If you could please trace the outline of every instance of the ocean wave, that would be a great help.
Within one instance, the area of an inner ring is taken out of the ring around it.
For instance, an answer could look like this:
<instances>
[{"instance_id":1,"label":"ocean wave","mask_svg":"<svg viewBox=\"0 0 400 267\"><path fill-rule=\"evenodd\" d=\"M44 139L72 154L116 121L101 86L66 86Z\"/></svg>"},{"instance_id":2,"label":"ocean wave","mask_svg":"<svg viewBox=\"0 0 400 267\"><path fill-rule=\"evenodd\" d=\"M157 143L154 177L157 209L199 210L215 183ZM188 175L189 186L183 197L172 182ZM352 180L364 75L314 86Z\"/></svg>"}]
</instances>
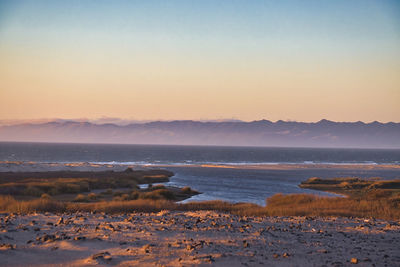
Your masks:
<instances>
[{"instance_id":1,"label":"ocean wave","mask_svg":"<svg viewBox=\"0 0 400 267\"><path fill-rule=\"evenodd\" d=\"M287 165L339 165L337 166L344 165L400 165L400 161L388 162L360 161L344 161L340 162L318 161L281 162L253 162L249 161L233 162L211 161L195 161L189 160L187 161L178 162L162 161L0 161L0 163L7 164L5 163L24 164L49 164L72 165L98 165L129 166L197 166L206 165L239 166L262 166Z\"/></svg>"},{"instance_id":2,"label":"ocean wave","mask_svg":"<svg viewBox=\"0 0 400 267\"><path fill-rule=\"evenodd\" d=\"M90 164L109 165L130 165L153 166L177 166L210 165L216 165L239 166L244 166L251 165L255 166L260 165L260 166L267 165L396 165L400 164L399 162L395 162L379 163L372 161L363 161L357 162L353 161L343 162L311 161L291 162L231 162L209 161L195 161L173 162L167 162L159 161L155 162L149 161L132 161L128 162L120 161L109 161L107 162L89 162Z\"/></svg>"}]
</instances>

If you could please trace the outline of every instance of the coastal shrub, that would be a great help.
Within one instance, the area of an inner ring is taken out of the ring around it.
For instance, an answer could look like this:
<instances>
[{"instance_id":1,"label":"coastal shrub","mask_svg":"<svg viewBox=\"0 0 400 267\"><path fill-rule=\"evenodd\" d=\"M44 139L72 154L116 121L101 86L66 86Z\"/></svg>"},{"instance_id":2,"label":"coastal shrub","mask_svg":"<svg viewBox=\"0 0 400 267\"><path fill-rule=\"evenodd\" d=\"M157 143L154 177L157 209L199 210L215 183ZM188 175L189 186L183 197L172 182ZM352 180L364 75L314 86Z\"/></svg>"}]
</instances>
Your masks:
<instances>
[{"instance_id":1,"label":"coastal shrub","mask_svg":"<svg viewBox=\"0 0 400 267\"><path fill-rule=\"evenodd\" d=\"M0 211L6 212L10 211L8 209L13 205L14 205L16 201L12 196L8 195L4 196L5 195L0 195Z\"/></svg>"},{"instance_id":2,"label":"coastal shrub","mask_svg":"<svg viewBox=\"0 0 400 267\"><path fill-rule=\"evenodd\" d=\"M165 189L167 188L163 185L161 183L160 185L156 185L151 187L152 190Z\"/></svg>"},{"instance_id":3,"label":"coastal shrub","mask_svg":"<svg viewBox=\"0 0 400 267\"><path fill-rule=\"evenodd\" d=\"M41 196L44 192L37 187L33 186L29 186L25 189L24 194L24 195L35 196Z\"/></svg>"},{"instance_id":4,"label":"coastal shrub","mask_svg":"<svg viewBox=\"0 0 400 267\"><path fill-rule=\"evenodd\" d=\"M119 197L115 197L114 200L127 201L132 200L136 200L138 199L140 194L137 192L133 192L129 194L123 194Z\"/></svg>"},{"instance_id":5,"label":"coastal shrub","mask_svg":"<svg viewBox=\"0 0 400 267\"><path fill-rule=\"evenodd\" d=\"M26 186L24 185L19 185L15 183L9 183L1 185L0 190L0 194L5 195L21 195L25 194Z\"/></svg>"},{"instance_id":6,"label":"coastal shrub","mask_svg":"<svg viewBox=\"0 0 400 267\"><path fill-rule=\"evenodd\" d=\"M0 196L0 212L15 212L20 213L43 212L57 212L96 211L110 213L143 212L157 212L163 210L176 210L187 211L210 210L233 213L237 215L254 216L333 216L368 218L372 217L381 219L400 220L400 194L396 194L389 198L382 198L374 200L368 199L355 199L339 197L321 197L298 194L290 195L285 195L279 194L272 197L267 200L268 206L264 207L249 203L239 203L235 204L222 201L214 201L196 202L180 204L164 199L152 200L154 199L121 200L93 202L87 203L81 201L77 202L61 202L45 198L40 198L28 201L23 201L17 200L10 196Z\"/></svg>"},{"instance_id":7,"label":"coastal shrub","mask_svg":"<svg viewBox=\"0 0 400 267\"><path fill-rule=\"evenodd\" d=\"M108 188L108 189L102 192L102 194L111 195L113 194L113 190L110 188Z\"/></svg>"},{"instance_id":8,"label":"coastal shrub","mask_svg":"<svg viewBox=\"0 0 400 267\"><path fill-rule=\"evenodd\" d=\"M400 209L400 193L396 193L398 194L393 194L389 199L389 200L394 208L399 209Z\"/></svg>"},{"instance_id":9,"label":"coastal shrub","mask_svg":"<svg viewBox=\"0 0 400 267\"><path fill-rule=\"evenodd\" d=\"M41 199L51 199L52 197L48 194L45 193L41 195Z\"/></svg>"},{"instance_id":10,"label":"coastal shrub","mask_svg":"<svg viewBox=\"0 0 400 267\"><path fill-rule=\"evenodd\" d=\"M331 216L354 217L368 218L371 217L385 219L400 219L400 210L396 202L389 198L367 199L354 198L334 197L322 197L300 194L295 194L287 195L277 194L272 197L267 199L266 214L270 216Z\"/></svg>"},{"instance_id":11,"label":"coastal shrub","mask_svg":"<svg viewBox=\"0 0 400 267\"><path fill-rule=\"evenodd\" d=\"M89 200L97 200L97 196L98 197L95 193L89 193L87 197L88 197Z\"/></svg>"},{"instance_id":12,"label":"coastal shrub","mask_svg":"<svg viewBox=\"0 0 400 267\"><path fill-rule=\"evenodd\" d=\"M123 193L120 191L115 191L113 194L113 196L116 196L114 197L118 196L120 196L118 197L122 196Z\"/></svg>"},{"instance_id":13,"label":"coastal shrub","mask_svg":"<svg viewBox=\"0 0 400 267\"><path fill-rule=\"evenodd\" d=\"M310 178L305 182L312 184L315 183L321 183L322 181L322 179L317 177L312 177Z\"/></svg>"},{"instance_id":14,"label":"coastal shrub","mask_svg":"<svg viewBox=\"0 0 400 267\"><path fill-rule=\"evenodd\" d=\"M374 189L367 192L366 197L369 199L373 199L388 198L392 196L392 192L387 190L379 189Z\"/></svg>"},{"instance_id":15,"label":"coastal shrub","mask_svg":"<svg viewBox=\"0 0 400 267\"><path fill-rule=\"evenodd\" d=\"M128 194L122 194L121 196L121 200L126 201L126 200L130 200L130 195Z\"/></svg>"},{"instance_id":16,"label":"coastal shrub","mask_svg":"<svg viewBox=\"0 0 400 267\"><path fill-rule=\"evenodd\" d=\"M88 202L89 198L88 200L88 196L82 194L78 194L73 201L76 202Z\"/></svg>"},{"instance_id":17,"label":"coastal shrub","mask_svg":"<svg viewBox=\"0 0 400 267\"><path fill-rule=\"evenodd\" d=\"M36 200L18 202L18 207L16 212L22 213L43 212L64 212L65 210L65 204L61 202L49 199L34 199Z\"/></svg>"},{"instance_id":18,"label":"coastal shrub","mask_svg":"<svg viewBox=\"0 0 400 267\"><path fill-rule=\"evenodd\" d=\"M123 201L122 197L120 196L117 196L113 197L112 201Z\"/></svg>"},{"instance_id":19,"label":"coastal shrub","mask_svg":"<svg viewBox=\"0 0 400 267\"><path fill-rule=\"evenodd\" d=\"M174 193L166 189L159 189L161 190L156 190L157 193L165 199L168 200L175 200L175 196Z\"/></svg>"},{"instance_id":20,"label":"coastal shrub","mask_svg":"<svg viewBox=\"0 0 400 267\"><path fill-rule=\"evenodd\" d=\"M81 190L81 186L77 184L64 184L66 183L58 185L60 186L60 191L58 192L65 193L79 193Z\"/></svg>"},{"instance_id":21,"label":"coastal shrub","mask_svg":"<svg viewBox=\"0 0 400 267\"><path fill-rule=\"evenodd\" d=\"M309 203L316 200L317 197L313 195L307 194L290 194L286 195L282 194L278 193L280 194L276 194L271 197L266 199L267 206L295 206L301 204Z\"/></svg>"},{"instance_id":22,"label":"coastal shrub","mask_svg":"<svg viewBox=\"0 0 400 267\"><path fill-rule=\"evenodd\" d=\"M3 173L0 179L0 194L27 195L40 197L43 192L51 195L64 194L76 194L82 192L87 192L93 189L100 189L124 187L131 188L138 188L137 184L167 182L169 177L174 174L164 170L130 170L126 172L102 171L98 172L87 171L89 172L75 171L63 171L41 172L29 172Z\"/></svg>"},{"instance_id":23,"label":"coastal shrub","mask_svg":"<svg viewBox=\"0 0 400 267\"><path fill-rule=\"evenodd\" d=\"M139 194L139 198L144 199L160 200L158 199L174 200L175 198L174 193L166 189L159 189L157 190L152 191L148 192L145 192L141 194Z\"/></svg>"},{"instance_id":24,"label":"coastal shrub","mask_svg":"<svg viewBox=\"0 0 400 267\"><path fill-rule=\"evenodd\" d=\"M377 181L370 185L369 188L389 189L400 189L400 181L398 180L396 181Z\"/></svg>"},{"instance_id":25,"label":"coastal shrub","mask_svg":"<svg viewBox=\"0 0 400 267\"><path fill-rule=\"evenodd\" d=\"M187 187L183 187L181 190L182 193L187 194L191 194L192 193L192 189L190 187L186 186Z\"/></svg>"},{"instance_id":26,"label":"coastal shrub","mask_svg":"<svg viewBox=\"0 0 400 267\"><path fill-rule=\"evenodd\" d=\"M0 212L19 213L23 213L46 212L63 212L66 210L66 206L64 203L50 199L42 198L37 199L28 201L19 201L10 196L0 196Z\"/></svg>"},{"instance_id":27,"label":"coastal shrub","mask_svg":"<svg viewBox=\"0 0 400 267\"><path fill-rule=\"evenodd\" d=\"M346 182L342 182L338 185L341 187L346 188L350 188L350 183L345 181Z\"/></svg>"},{"instance_id":28,"label":"coastal shrub","mask_svg":"<svg viewBox=\"0 0 400 267\"><path fill-rule=\"evenodd\" d=\"M130 193L130 200L137 200L139 197L139 192L135 191L134 191Z\"/></svg>"},{"instance_id":29,"label":"coastal shrub","mask_svg":"<svg viewBox=\"0 0 400 267\"><path fill-rule=\"evenodd\" d=\"M134 171L132 167L129 167L125 169L124 172L127 173L132 173Z\"/></svg>"}]
</instances>

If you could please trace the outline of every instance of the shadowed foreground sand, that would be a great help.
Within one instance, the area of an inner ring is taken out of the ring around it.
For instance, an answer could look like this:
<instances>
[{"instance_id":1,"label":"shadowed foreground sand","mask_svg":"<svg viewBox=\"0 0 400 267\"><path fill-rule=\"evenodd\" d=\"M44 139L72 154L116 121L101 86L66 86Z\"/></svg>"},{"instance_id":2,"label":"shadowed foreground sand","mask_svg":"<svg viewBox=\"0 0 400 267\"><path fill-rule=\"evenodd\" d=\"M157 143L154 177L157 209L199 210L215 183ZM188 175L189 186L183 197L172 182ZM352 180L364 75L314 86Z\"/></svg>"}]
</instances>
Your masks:
<instances>
[{"instance_id":1,"label":"shadowed foreground sand","mask_svg":"<svg viewBox=\"0 0 400 267\"><path fill-rule=\"evenodd\" d=\"M400 223L380 220L333 218L280 217L245 217L209 211L189 212L169 212L163 211L159 213L135 213L124 215L113 215L82 213L70 215L40 214L26 215L0 214L0 266L90 266L94 265L107 266L339 266L349 266L357 262L357 266L400 266Z\"/></svg>"}]
</instances>

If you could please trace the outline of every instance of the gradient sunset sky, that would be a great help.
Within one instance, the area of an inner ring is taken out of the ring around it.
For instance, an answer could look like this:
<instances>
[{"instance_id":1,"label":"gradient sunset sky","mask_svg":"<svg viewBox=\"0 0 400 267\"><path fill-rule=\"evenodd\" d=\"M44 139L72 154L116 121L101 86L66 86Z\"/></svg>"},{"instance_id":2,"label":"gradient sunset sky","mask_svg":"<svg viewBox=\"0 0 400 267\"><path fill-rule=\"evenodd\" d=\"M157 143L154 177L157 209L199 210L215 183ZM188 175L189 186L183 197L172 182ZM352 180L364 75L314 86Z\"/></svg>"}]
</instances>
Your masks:
<instances>
[{"instance_id":1,"label":"gradient sunset sky","mask_svg":"<svg viewBox=\"0 0 400 267\"><path fill-rule=\"evenodd\" d=\"M280 120L317 121L323 118L338 121L400 121L400 1L365 0L339 1L159 1L0 1L0 119L75 118L117 117L150 120L235 118L249 121L261 119Z\"/></svg>"}]
</instances>

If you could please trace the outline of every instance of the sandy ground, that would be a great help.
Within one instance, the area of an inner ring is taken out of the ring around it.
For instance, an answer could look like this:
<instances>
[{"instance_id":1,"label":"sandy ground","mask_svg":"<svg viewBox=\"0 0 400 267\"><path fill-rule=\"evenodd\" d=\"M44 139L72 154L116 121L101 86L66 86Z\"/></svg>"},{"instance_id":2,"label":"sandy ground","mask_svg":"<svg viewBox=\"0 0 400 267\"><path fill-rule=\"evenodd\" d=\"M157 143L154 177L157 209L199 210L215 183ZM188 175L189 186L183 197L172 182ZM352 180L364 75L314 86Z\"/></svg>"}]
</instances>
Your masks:
<instances>
[{"instance_id":1,"label":"sandy ground","mask_svg":"<svg viewBox=\"0 0 400 267\"><path fill-rule=\"evenodd\" d=\"M356 264L360 266L400 266L400 222L391 222L379 220L334 218L276 217L259 218L243 217L208 211L200 212L162 212L155 214L140 214L112 215L83 213L79 214L42 214L24 215L0 214L0 266L197 266L350 266ZM111 165L84 163L71 164L22 162L0 162L0 172L11 171L51 171L62 170L85 171L123 170L128 167L143 168L139 166ZM299 165L260 165L238 166L238 168L279 169L317 169L340 168L386 170L399 171L400 165ZM212 166L201 167L222 167L237 168L233 166Z\"/></svg>"},{"instance_id":2,"label":"sandy ground","mask_svg":"<svg viewBox=\"0 0 400 267\"><path fill-rule=\"evenodd\" d=\"M286 217L243 217L210 211L192 212L171 212L163 211L159 213L146 214L137 213L122 215L93 214L89 213L56 215L48 213L44 214L20 215L0 214L0 266L165 266L345 266L356 265L361 266L400 266L400 223L380 220L365 219Z\"/></svg>"}]
</instances>

